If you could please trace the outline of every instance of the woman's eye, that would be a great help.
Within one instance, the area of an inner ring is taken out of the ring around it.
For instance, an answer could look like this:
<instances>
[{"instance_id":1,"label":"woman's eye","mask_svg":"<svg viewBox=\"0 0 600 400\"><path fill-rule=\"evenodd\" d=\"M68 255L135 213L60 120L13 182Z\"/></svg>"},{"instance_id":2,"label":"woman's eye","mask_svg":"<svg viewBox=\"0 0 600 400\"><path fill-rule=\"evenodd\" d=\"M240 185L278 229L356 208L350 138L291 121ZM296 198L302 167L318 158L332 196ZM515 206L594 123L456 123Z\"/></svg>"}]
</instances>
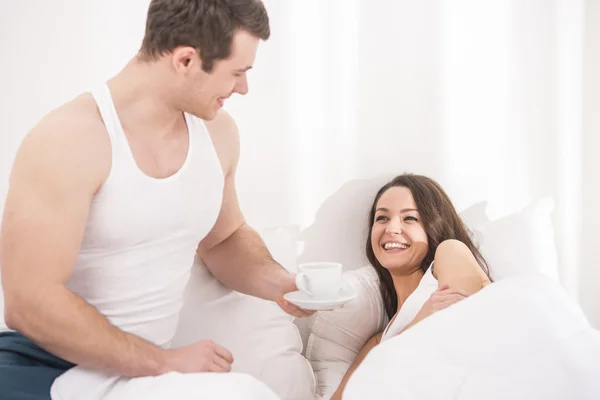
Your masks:
<instances>
[{"instance_id":1,"label":"woman's eye","mask_svg":"<svg viewBox=\"0 0 600 400\"><path fill-rule=\"evenodd\" d=\"M378 216L376 219L377 222L382 221L388 220L387 219L387 217L385 216Z\"/></svg>"},{"instance_id":2,"label":"woman's eye","mask_svg":"<svg viewBox=\"0 0 600 400\"><path fill-rule=\"evenodd\" d=\"M418 219L415 217L411 216L407 216L406 218L405 216L405 221L411 220L410 221L418 222Z\"/></svg>"}]
</instances>

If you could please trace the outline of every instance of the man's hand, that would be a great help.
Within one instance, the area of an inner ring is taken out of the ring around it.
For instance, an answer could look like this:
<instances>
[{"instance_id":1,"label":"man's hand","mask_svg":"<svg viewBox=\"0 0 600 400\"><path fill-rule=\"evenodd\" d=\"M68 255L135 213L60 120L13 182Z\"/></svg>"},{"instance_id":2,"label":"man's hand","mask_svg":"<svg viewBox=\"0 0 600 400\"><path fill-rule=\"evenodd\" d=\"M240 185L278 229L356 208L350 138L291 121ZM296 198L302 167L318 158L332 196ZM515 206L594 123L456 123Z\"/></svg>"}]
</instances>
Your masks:
<instances>
[{"instance_id":1,"label":"man's hand","mask_svg":"<svg viewBox=\"0 0 600 400\"><path fill-rule=\"evenodd\" d=\"M276 300L276 302L282 310L289 314L293 316L302 318L309 317L317 311L307 310L303 309L291 303L284 299L283 295Z\"/></svg>"},{"instance_id":2,"label":"man's hand","mask_svg":"<svg viewBox=\"0 0 600 400\"><path fill-rule=\"evenodd\" d=\"M446 308L468 297L468 293L461 289L452 288L447 284L443 284L435 291L425 303L417 318L420 319L426 318L436 312Z\"/></svg>"},{"instance_id":3,"label":"man's hand","mask_svg":"<svg viewBox=\"0 0 600 400\"><path fill-rule=\"evenodd\" d=\"M305 317L309 317L317 311L307 310L303 309L295 305L284 299L284 294L292 292L299 290L298 289L295 282L296 280L296 275L286 271L285 273L279 282L279 287L282 294L277 297L275 301L281 309L290 315L301 318Z\"/></svg>"},{"instance_id":4,"label":"man's hand","mask_svg":"<svg viewBox=\"0 0 600 400\"><path fill-rule=\"evenodd\" d=\"M167 371L175 371L183 373L210 372L230 372L233 361L233 356L229 351L211 340L202 340L181 348L167 350L166 361L166 365Z\"/></svg>"}]
</instances>

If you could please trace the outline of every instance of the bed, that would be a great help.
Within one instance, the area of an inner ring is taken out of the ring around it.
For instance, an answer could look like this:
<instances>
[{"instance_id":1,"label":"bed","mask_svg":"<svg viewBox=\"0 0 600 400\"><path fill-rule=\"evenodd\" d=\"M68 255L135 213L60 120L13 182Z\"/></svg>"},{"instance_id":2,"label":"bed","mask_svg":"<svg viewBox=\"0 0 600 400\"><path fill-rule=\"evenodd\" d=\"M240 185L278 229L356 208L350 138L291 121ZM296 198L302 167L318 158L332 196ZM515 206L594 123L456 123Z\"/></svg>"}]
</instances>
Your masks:
<instances>
[{"instance_id":1,"label":"bed","mask_svg":"<svg viewBox=\"0 0 600 400\"><path fill-rule=\"evenodd\" d=\"M476 204L462 213L490 264L496 283L458 304L431 317L373 350L349 382L343 399L387 398L406 399L434 398L439 399L561 399L565 398L596 399L600 397L600 333L591 327L575 302L558 283L557 265L551 219L552 200L540 199L522 210L494 221L485 219L485 203ZM335 390L349 365L367 340L387 323L379 295L377 277L369 265L349 265L347 259L323 258L325 253L315 251L313 260L305 250L317 248L294 227L287 226L260 231L273 256L290 271L295 271L299 253L304 261L342 261L348 267L344 274L344 284L353 286L360 296L344 308L320 313L307 320L295 320L281 311L275 304L230 291L218 282L197 259L193 268L177 332L170 345L181 346L196 340L210 338L231 350L236 360L231 374L169 374L159 377L130 380L103 374L78 367L66 373L54 383L52 396L53 400L90 399L179 399L218 398L241 400L327 400ZM355 240L345 240L350 247L363 240L358 229ZM328 244L318 239L321 247Z\"/></svg>"}]
</instances>

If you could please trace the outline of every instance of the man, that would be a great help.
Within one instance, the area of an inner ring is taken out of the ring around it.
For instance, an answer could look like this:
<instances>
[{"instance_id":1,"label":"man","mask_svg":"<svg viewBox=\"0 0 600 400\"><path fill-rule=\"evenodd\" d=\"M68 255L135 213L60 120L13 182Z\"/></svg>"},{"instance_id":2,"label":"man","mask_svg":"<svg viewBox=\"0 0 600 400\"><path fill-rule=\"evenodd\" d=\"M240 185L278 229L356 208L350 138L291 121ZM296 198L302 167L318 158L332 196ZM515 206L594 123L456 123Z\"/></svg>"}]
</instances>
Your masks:
<instances>
[{"instance_id":1,"label":"man","mask_svg":"<svg viewBox=\"0 0 600 400\"><path fill-rule=\"evenodd\" d=\"M85 93L49 113L24 139L14 162L3 220L0 247L6 324L17 332L0 335L0 398L29 394L33 398L48 398L54 378L74 365L126 377L158 376L170 372L229 372L234 357L224 348L209 341L201 341L180 349L167 348L174 333L185 285L196 251L217 279L237 291L276 302L287 312L298 317L310 314L282 300L285 293L296 290L294 277L272 259L260 237L244 222L235 192L235 172L239 154L238 132L232 118L219 109L232 93L246 94L248 89L246 73L253 65L259 41L270 36L268 16L259 0L153 0L149 6L145 36L140 52L118 75L92 93Z\"/></svg>"}]
</instances>

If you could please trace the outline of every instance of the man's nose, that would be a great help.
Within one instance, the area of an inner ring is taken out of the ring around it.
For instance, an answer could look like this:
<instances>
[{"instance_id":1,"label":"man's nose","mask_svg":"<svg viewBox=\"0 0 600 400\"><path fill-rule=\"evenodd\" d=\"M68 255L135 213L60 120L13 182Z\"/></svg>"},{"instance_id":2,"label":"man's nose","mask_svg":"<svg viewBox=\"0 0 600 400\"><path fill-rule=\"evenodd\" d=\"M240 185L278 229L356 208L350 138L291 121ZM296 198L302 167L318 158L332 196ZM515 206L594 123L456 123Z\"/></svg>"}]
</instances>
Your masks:
<instances>
[{"instance_id":1,"label":"man's nose","mask_svg":"<svg viewBox=\"0 0 600 400\"><path fill-rule=\"evenodd\" d=\"M248 84L246 75L242 76L244 77L240 77L239 81L236 83L235 90L238 94L244 95L248 93Z\"/></svg>"}]
</instances>

